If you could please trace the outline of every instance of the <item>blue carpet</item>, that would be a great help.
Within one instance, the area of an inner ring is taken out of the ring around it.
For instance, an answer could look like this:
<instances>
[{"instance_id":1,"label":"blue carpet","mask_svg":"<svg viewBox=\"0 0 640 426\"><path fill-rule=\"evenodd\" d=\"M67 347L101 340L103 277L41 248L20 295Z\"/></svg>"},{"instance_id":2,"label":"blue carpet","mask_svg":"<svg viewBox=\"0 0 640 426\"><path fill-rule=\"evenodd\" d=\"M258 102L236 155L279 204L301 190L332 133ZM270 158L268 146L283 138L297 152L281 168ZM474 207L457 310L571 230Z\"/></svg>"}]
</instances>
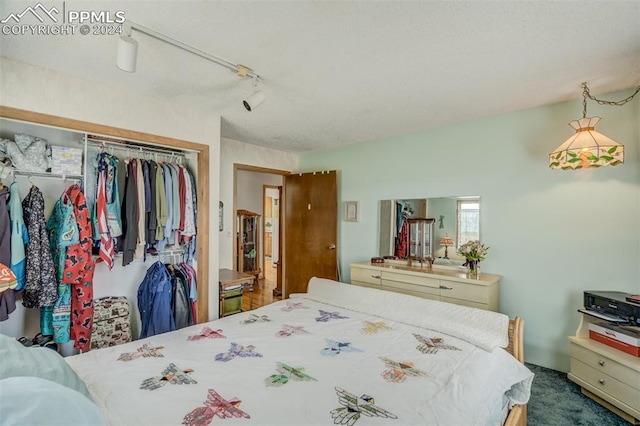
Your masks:
<instances>
[{"instance_id":1,"label":"blue carpet","mask_svg":"<svg viewBox=\"0 0 640 426\"><path fill-rule=\"evenodd\" d=\"M526 365L535 375L533 382L527 413L528 425L533 426L620 426L628 426L630 423L582 394L579 386L568 379L566 373L527 363Z\"/></svg>"}]
</instances>

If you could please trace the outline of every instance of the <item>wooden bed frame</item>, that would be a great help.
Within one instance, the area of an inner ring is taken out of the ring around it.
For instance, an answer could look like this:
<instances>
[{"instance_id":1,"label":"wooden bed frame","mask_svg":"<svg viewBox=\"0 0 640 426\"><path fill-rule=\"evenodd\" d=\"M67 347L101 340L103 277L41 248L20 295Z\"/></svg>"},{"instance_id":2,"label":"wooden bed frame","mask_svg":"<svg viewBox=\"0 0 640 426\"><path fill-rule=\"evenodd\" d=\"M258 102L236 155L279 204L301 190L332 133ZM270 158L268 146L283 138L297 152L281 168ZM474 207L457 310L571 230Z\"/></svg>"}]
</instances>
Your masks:
<instances>
[{"instance_id":1,"label":"wooden bed frame","mask_svg":"<svg viewBox=\"0 0 640 426\"><path fill-rule=\"evenodd\" d=\"M509 345L505 350L515 357L520 362L524 364L524 341L523 334L524 320L521 318L516 316L513 320L510 320L508 333L509 341ZM510 410L503 426L525 426L527 422L526 413L527 415L527 404L523 405L516 405Z\"/></svg>"}]
</instances>

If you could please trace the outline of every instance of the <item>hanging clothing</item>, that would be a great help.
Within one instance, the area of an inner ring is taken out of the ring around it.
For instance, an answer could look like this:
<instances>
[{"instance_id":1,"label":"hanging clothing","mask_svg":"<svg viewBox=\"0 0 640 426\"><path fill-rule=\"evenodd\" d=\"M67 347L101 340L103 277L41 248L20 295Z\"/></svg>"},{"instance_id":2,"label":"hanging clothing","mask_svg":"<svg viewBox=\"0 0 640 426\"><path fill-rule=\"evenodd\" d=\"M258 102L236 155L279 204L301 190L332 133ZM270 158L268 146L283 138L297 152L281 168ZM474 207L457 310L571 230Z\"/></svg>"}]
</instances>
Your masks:
<instances>
[{"instance_id":1,"label":"hanging clothing","mask_svg":"<svg viewBox=\"0 0 640 426\"><path fill-rule=\"evenodd\" d=\"M145 192L145 187L142 161L138 159L134 159L133 161L135 172L136 191L138 202L138 221L137 228L138 232L137 236L135 253L134 257L137 259L143 259L145 252L145 236L146 232L145 221L146 215Z\"/></svg>"},{"instance_id":2,"label":"hanging clothing","mask_svg":"<svg viewBox=\"0 0 640 426\"><path fill-rule=\"evenodd\" d=\"M17 291L22 290L25 286L25 276L26 260L25 245L29 242L27 229L23 217L23 212L19 192L18 184L14 181L10 186L10 197L8 205L11 225L11 263L10 267L17 279L19 285L14 289Z\"/></svg>"},{"instance_id":3,"label":"hanging clothing","mask_svg":"<svg viewBox=\"0 0 640 426\"><path fill-rule=\"evenodd\" d=\"M54 342L63 343L70 341L71 315L71 286L62 282L66 257L66 251L68 247L79 243L79 231L73 205L69 203L64 203L64 194L56 203L46 225L56 275L58 296L52 309L43 309L42 314L45 324L50 324L53 330ZM49 329L49 325L41 327Z\"/></svg>"},{"instance_id":4,"label":"hanging clothing","mask_svg":"<svg viewBox=\"0 0 640 426\"><path fill-rule=\"evenodd\" d=\"M0 263L6 266L11 265L11 232L9 212L7 208L7 197L9 194L9 188L3 185L0 189ZM8 288L0 293L0 321L4 321L8 319L10 314L16 309L16 305L15 301L16 291L14 288Z\"/></svg>"},{"instance_id":5,"label":"hanging clothing","mask_svg":"<svg viewBox=\"0 0 640 426\"><path fill-rule=\"evenodd\" d=\"M173 244L173 238L172 226L173 222L173 182L171 169L167 164L163 164L165 192L167 205L167 214L164 232L164 238L161 243L158 244L158 250L164 250L165 244Z\"/></svg>"},{"instance_id":6,"label":"hanging clothing","mask_svg":"<svg viewBox=\"0 0 640 426\"><path fill-rule=\"evenodd\" d=\"M73 205L79 233L79 243L67 247L62 283L72 285L72 291L71 310L72 314L71 321L70 337L74 341L74 347L84 352L90 350L90 342L93 323L93 284L94 264L91 249L93 243L91 222L88 207L83 193L80 187L74 183L65 191L63 200Z\"/></svg>"},{"instance_id":7,"label":"hanging clothing","mask_svg":"<svg viewBox=\"0 0 640 426\"><path fill-rule=\"evenodd\" d=\"M98 155L98 176L97 189L96 206L94 210L97 221L100 240L99 256L106 264L110 271L114 265L115 246L115 242L111 234L109 227L107 205L108 201L107 196L107 183L109 171L108 154L102 153Z\"/></svg>"},{"instance_id":8,"label":"hanging clothing","mask_svg":"<svg viewBox=\"0 0 640 426\"><path fill-rule=\"evenodd\" d=\"M29 242L26 246L25 285L23 296L23 305L27 308L41 308L47 306L53 306L57 298L57 285L52 257L45 225L43 193L33 185L29 192L22 202L25 224L28 232ZM45 336L49 330L41 330Z\"/></svg>"},{"instance_id":9,"label":"hanging clothing","mask_svg":"<svg viewBox=\"0 0 640 426\"><path fill-rule=\"evenodd\" d=\"M135 187L135 182L134 161L126 162L127 168L124 197L121 210L122 210L124 237L121 241L122 243L123 260L122 265L126 266L133 261L137 243L136 243L138 232L138 206L137 191Z\"/></svg>"},{"instance_id":10,"label":"hanging clothing","mask_svg":"<svg viewBox=\"0 0 640 426\"><path fill-rule=\"evenodd\" d=\"M152 161L148 161L148 177L149 179L150 203L148 207L148 211L146 221L146 227L147 231L146 240L147 244L151 246L155 245L156 238L157 222L157 193L156 182L157 172L156 174L157 164Z\"/></svg>"},{"instance_id":11,"label":"hanging clothing","mask_svg":"<svg viewBox=\"0 0 640 426\"><path fill-rule=\"evenodd\" d=\"M180 230L180 223L182 211L180 193L180 174L179 170L175 164L170 164L168 165L172 172L173 205L172 237L171 244L177 244L178 242L175 238L176 231Z\"/></svg>"},{"instance_id":12,"label":"hanging clothing","mask_svg":"<svg viewBox=\"0 0 640 426\"><path fill-rule=\"evenodd\" d=\"M164 174L162 165L157 164L156 171L156 217L157 215L156 224L156 231L155 240L160 241L164 239L164 227L166 226L168 210L167 209L167 202L164 181Z\"/></svg>"},{"instance_id":13,"label":"hanging clothing","mask_svg":"<svg viewBox=\"0 0 640 426\"><path fill-rule=\"evenodd\" d=\"M196 234L195 218L194 213L194 204L192 188L192 182L191 177L187 170L185 166L181 166L184 178L185 184L185 207L184 224L182 232L183 238L187 240Z\"/></svg>"},{"instance_id":14,"label":"hanging clothing","mask_svg":"<svg viewBox=\"0 0 640 426\"><path fill-rule=\"evenodd\" d=\"M148 269L143 280L138 289L138 305L141 321L141 326L140 339L162 333L175 330L175 321L171 309L172 287L171 278L164 264L159 261L155 261Z\"/></svg>"},{"instance_id":15,"label":"hanging clothing","mask_svg":"<svg viewBox=\"0 0 640 426\"><path fill-rule=\"evenodd\" d=\"M192 315L194 323L198 322L197 321L197 285L196 272L194 268L190 265L184 262L177 264L178 267L186 276L189 288L189 296L191 307Z\"/></svg>"},{"instance_id":16,"label":"hanging clothing","mask_svg":"<svg viewBox=\"0 0 640 426\"><path fill-rule=\"evenodd\" d=\"M191 306L189 300L189 292L186 275L179 269L171 265L166 265L166 267L169 272L171 278L172 292L172 303L171 305L176 329L178 329L193 325L193 319L191 311Z\"/></svg>"}]
</instances>

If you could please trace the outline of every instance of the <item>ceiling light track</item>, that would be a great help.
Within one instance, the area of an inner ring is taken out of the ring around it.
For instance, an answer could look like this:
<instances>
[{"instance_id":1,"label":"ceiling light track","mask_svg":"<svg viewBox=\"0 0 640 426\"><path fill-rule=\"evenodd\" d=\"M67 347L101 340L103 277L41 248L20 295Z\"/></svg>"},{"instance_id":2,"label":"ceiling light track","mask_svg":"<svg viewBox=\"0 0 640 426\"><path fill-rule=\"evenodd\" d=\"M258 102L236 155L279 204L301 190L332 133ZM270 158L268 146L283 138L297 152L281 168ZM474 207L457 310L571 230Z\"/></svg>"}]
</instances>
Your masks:
<instances>
[{"instance_id":1,"label":"ceiling light track","mask_svg":"<svg viewBox=\"0 0 640 426\"><path fill-rule=\"evenodd\" d=\"M242 78L247 77L253 78L256 82L260 77L251 68L238 64L233 63L208 53L156 31L139 24L129 21L128 23L127 34L120 37L118 48L117 66L124 71L129 72L135 72L136 67L138 43L132 36L132 31L137 31L203 58L226 68L232 71L238 76Z\"/></svg>"}]
</instances>

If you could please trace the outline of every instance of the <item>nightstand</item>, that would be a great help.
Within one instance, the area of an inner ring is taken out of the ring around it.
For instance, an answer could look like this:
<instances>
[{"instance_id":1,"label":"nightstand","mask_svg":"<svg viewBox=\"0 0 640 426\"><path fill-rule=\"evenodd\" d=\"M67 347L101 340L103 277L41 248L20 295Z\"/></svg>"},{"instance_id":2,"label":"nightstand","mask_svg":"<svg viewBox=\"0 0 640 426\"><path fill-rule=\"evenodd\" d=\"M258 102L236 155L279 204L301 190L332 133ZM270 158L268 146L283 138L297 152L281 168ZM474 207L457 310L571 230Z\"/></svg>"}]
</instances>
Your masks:
<instances>
[{"instance_id":1,"label":"nightstand","mask_svg":"<svg viewBox=\"0 0 640 426\"><path fill-rule=\"evenodd\" d=\"M570 370L568 378L581 386L583 394L609 409L633 424L640 425L640 358L631 355L589 338L588 326L590 322L603 321L587 314L581 314L582 318L575 336L570 336L571 350Z\"/></svg>"}]
</instances>

